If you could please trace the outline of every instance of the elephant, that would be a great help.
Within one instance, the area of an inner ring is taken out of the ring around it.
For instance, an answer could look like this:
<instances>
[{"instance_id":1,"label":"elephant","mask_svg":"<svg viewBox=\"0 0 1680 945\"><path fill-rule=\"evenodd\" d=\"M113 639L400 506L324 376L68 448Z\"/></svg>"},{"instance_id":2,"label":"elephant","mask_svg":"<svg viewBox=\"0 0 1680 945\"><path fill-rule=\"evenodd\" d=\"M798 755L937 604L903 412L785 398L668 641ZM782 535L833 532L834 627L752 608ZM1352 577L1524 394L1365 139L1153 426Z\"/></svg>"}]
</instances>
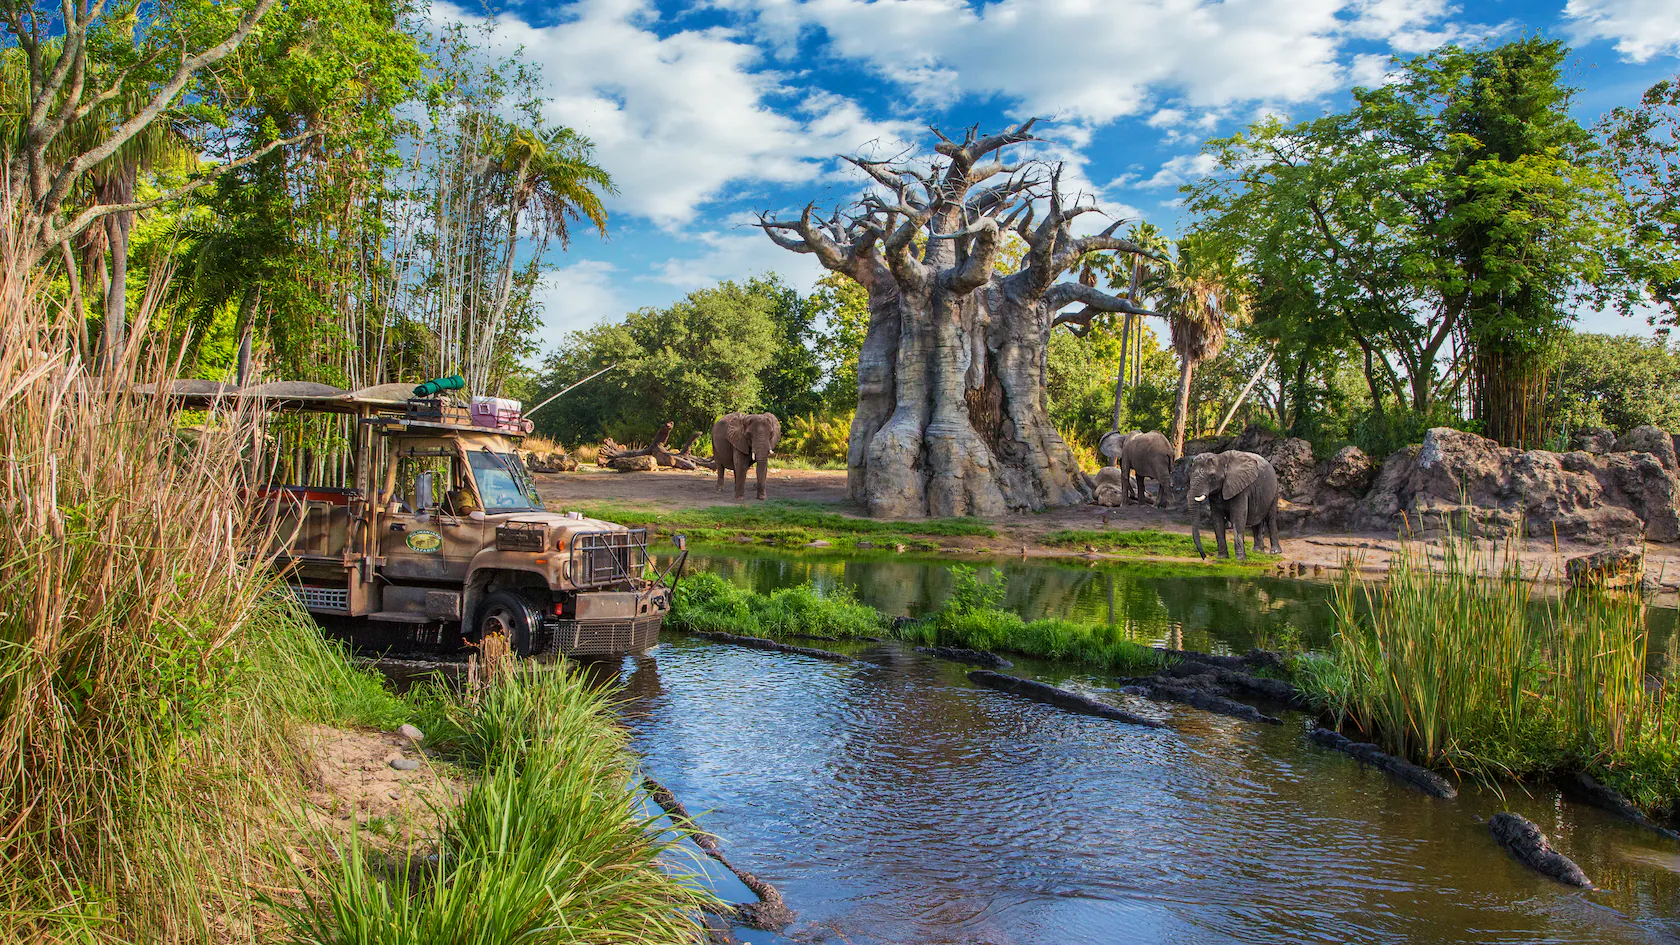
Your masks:
<instances>
[{"instance_id":1,"label":"elephant","mask_svg":"<svg viewBox=\"0 0 1680 945\"><path fill-rule=\"evenodd\" d=\"M1127 497L1125 485L1118 468L1110 466L1099 469L1095 477L1095 500L1097 504L1111 507L1124 505Z\"/></svg>"},{"instance_id":2,"label":"elephant","mask_svg":"<svg viewBox=\"0 0 1680 945\"><path fill-rule=\"evenodd\" d=\"M1152 432L1132 434L1125 439L1119 462L1122 489L1129 493L1131 484L1135 478L1137 501L1141 504L1148 502L1144 479L1149 478L1157 481L1157 505L1162 504L1170 477L1174 458L1172 445L1162 433Z\"/></svg>"},{"instance_id":3,"label":"elephant","mask_svg":"<svg viewBox=\"0 0 1680 945\"><path fill-rule=\"evenodd\" d=\"M1217 538L1217 551L1220 558L1228 557L1225 535L1226 523L1231 525L1237 560L1245 560L1244 531L1251 529L1256 550L1261 546L1262 525L1269 530L1271 554L1281 554L1277 531L1279 491L1277 474L1270 462L1257 454L1243 451L1197 454L1190 460L1187 508L1192 517L1192 537L1199 555L1206 559L1200 536L1201 508L1208 510Z\"/></svg>"},{"instance_id":4,"label":"elephant","mask_svg":"<svg viewBox=\"0 0 1680 945\"><path fill-rule=\"evenodd\" d=\"M1098 452L1109 460L1109 466L1117 466L1123 451L1124 446L1128 439L1139 434L1136 430L1125 433L1115 430L1103 435L1098 442Z\"/></svg>"},{"instance_id":5,"label":"elephant","mask_svg":"<svg viewBox=\"0 0 1680 945\"><path fill-rule=\"evenodd\" d=\"M735 499L744 498L746 472L749 464L757 463L756 499L765 500L769 457L779 442L781 431L779 420L771 413L749 414L735 413L725 414L715 422L712 435L714 460L717 472L717 489L722 489L726 470L733 470L735 475Z\"/></svg>"}]
</instances>

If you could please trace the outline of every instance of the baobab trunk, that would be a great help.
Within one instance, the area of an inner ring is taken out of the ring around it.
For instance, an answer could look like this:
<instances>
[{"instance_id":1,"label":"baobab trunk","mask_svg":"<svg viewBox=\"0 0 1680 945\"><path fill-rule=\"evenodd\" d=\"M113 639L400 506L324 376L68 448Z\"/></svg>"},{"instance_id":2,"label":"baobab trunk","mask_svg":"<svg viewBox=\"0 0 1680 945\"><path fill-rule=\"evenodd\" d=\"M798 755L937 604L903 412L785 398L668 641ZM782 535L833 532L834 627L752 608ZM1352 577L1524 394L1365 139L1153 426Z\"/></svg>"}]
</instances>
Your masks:
<instances>
[{"instance_id":1,"label":"baobab trunk","mask_svg":"<svg viewBox=\"0 0 1680 945\"><path fill-rule=\"evenodd\" d=\"M1089 482L1048 418L1045 393L1048 341L1055 324L1087 325L1099 312L1143 312L1129 301L1083 285L1055 281L1087 252L1144 250L1112 235L1118 222L1099 235L1077 239L1068 232L1071 220L1094 207L1063 204L1058 186L1059 168L1035 164L978 163L1010 145L1031 140L1030 121L1006 133L981 138L971 129L961 144L939 135L938 159L916 166L848 159L893 196L868 195L849 213L836 212L828 221L814 220L808 206L797 221L761 218L760 225L775 242L793 251L816 254L826 268L849 275L868 291L871 320L859 358L859 403L850 436L848 492L874 515L896 517L982 515L1082 502L1090 499ZM994 270L1001 234L1011 226L1029 246L1019 271L1005 275ZM980 185L996 175L1008 175L1002 184ZM1084 306L1078 313L1057 314L1077 302ZM1040 204L1044 220L1032 226Z\"/></svg>"}]
</instances>

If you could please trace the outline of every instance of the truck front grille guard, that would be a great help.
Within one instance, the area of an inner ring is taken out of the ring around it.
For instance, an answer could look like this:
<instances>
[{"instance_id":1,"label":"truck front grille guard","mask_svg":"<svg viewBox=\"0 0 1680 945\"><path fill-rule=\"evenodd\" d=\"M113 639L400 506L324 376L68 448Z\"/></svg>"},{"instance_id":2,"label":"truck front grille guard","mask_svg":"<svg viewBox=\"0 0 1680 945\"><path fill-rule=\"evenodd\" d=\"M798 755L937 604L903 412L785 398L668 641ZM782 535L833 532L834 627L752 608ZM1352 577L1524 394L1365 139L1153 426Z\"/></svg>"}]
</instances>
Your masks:
<instances>
[{"instance_id":1,"label":"truck front grille guard","mask_svg":"<svg viewBox=\"0 0 1680 945\"><path fill-rule=\"evenodd\" d=\"M641 576L647 562L646 529L633 529L626 531L600 531L577 534L570 544L569 570L574 583L579 586L591 587L631 581Z\"/></svg>"}]
</instances>

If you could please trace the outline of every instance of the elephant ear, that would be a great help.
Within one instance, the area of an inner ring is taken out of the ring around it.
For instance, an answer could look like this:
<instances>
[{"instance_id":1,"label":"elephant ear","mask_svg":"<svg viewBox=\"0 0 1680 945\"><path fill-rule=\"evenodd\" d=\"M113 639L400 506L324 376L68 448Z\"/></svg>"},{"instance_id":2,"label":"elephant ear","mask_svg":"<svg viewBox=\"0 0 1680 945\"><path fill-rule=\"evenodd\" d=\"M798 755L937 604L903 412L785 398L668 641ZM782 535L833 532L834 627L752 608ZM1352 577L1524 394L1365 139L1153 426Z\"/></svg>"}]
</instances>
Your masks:
<instances>
[{"instance_id":1,"label":"elephant ear","mask_svg":"<svg viewBox=\"0 0 1680 945\"><path fill-rule=\"evenodd\" d=\"M1126 441L1130 435L1116 431L1107 433L1099 440L1098 449L1100 454L1112 460L1118 459L1121 455Z\"/></svg>"},{"instance_id":2,"label":"elephant ear","mask_svg":"<svg viewBox=\"0 0 1680 945\"><path fill-rule=\"evenodd\" d=\"M727 418L726 436L737 453L750 455L750 443L745 415L735 414Z\"/></svg>"},{"instance_id":3,"label":"elephant ear","mask_svg":"<svg viewBox=\"0 0 1680 945\"><path fill-rule=\"evenodd\" d=\"M1229 454L1226 460L1222 497L1228 501L1253 485L1259 476L1261 458L1255 454L1244 452L1234 452Z\"/></svg>"}]
</instances>

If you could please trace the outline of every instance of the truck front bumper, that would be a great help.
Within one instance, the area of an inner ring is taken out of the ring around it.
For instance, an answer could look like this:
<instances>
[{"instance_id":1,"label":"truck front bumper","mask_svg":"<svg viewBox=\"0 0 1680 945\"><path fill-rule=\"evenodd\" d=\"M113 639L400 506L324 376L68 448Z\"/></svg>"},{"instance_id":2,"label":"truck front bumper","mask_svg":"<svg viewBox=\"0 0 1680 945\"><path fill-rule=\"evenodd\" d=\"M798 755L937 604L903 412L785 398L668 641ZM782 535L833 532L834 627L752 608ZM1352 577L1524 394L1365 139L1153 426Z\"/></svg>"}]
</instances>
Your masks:
<instances>
[{"instance_id":1,"label":"truck front bumper","mask_svg":"<svg viewBox=\"0 0 1680 945\"><path fill-rule=\"evenodd\" d=\"M577 595L573 618L548 617L542 625L542 639L535 641L534 653L557 653L569 656L616 656L645 651L656 645L664 616L669 610L670 588L656 584L632 591L581 592Z\"/></svg>"}]
</instances>

